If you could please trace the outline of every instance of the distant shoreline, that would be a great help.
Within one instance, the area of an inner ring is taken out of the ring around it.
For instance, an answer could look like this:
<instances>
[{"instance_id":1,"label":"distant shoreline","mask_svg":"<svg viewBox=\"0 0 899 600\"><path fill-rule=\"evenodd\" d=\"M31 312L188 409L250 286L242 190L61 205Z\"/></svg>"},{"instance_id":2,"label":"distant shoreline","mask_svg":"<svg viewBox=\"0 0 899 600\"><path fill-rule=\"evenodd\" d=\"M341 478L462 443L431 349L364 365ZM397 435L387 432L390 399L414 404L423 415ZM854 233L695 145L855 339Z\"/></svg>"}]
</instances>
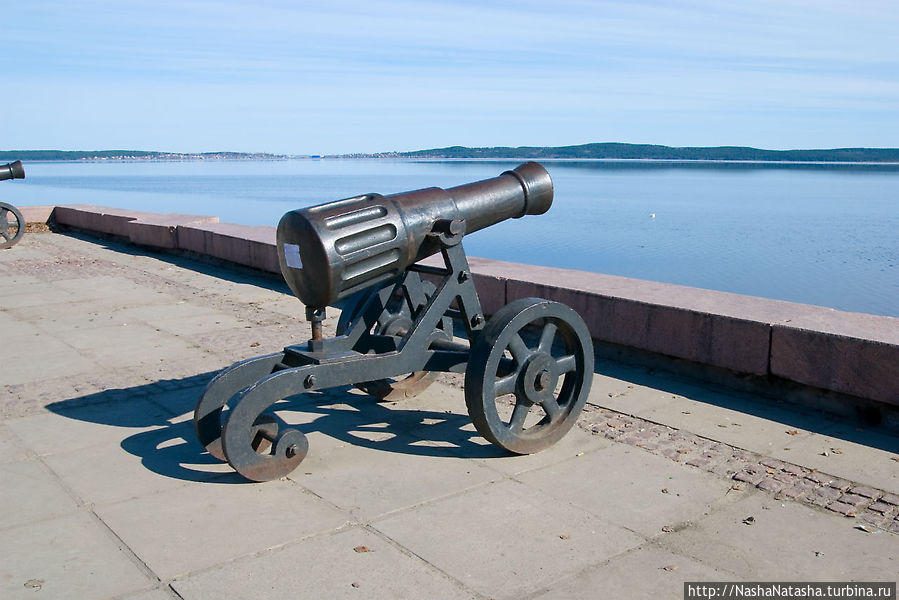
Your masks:
<instances>
[{"instance_id":1,"label":"distant shoreline","mask_svg":"<svg viewBox=\"0 0 899 600\"><path fill-rule=\"evenodd\" d=\"M793 160L747 160L725 159L667 159L645 158L540 158L539 161L549 163L622 163L637 164L641 163L658 164L704 164L713 165L717 164L776 165L846 165L899 166L899 160L893 161L853 161L821 160L815 161ZM337 155L321 157L320 160L389 160L423 162L502 162L535 160L531 157L514 156L490 158L430 157L426 158L386 156ZM305 158L292 157L287 160Z\"/></svg>"},{"instance_id":2,"label":"distant shoreline","mask_svg":"<svg viewBox=\"0 0 899 600\"><path fill-rule=\"evenodd\" d=\"M690 161L780 163L786 162L803 163L899 163L899 148L854 148L771 150L739 146L699 147L675 147L659 145L608 142L556 147L511 147L471 148L460 146L405 152L347 155L351 157L394 158L473 159L504 159L515 158L533 160L632 160L655 161Z\"/></svg>"},{"instance_id":3,"label":"distant shoreline","mask_svg":"<svg viewBox=\"0 0 899 600\"><path fill-rule=\"evenodd\" d=\"M20 150L0 151L0 161L92 162L189 161L262 161L342 159L372 159L432 161L497 161L538 160L552 162L598 162L728 164L867 165L899 165L899 148L851 148L784 150L770 150L738 146L704 147L674 147L658 145L611 143L593 143L574 146L550 147L510 147L470 148L461 146L405 152L362 153L333 155L290 155L266 153L225 152L185 153L129 150L64 151L54 150Z\"/></svg>"},{"instance_id":4,"label":"distant shoreline","mask_svg":"<svg viewBox=\"0 0 899 600\"><path fill-rule=\"evenodd\" d=\"M163 157L145 158L117 157L113 158L53 159L31 159L18 154L14 158L0 154L0 162L19 160L31 163L136 163L155 162L159 163L206 162L295 161L367 161L428 162L477 162L481 163L526 162L534 159L530 157L462 158L418 158L387 156L324 156L320 157L300 156L293 156L258 158L188 158ZM722 166L805 166L838 167L842 166L899 167L899 161L800 161L782 160L778 161L750 160L678 159L581 158L539 158L542 163L619 164L657 166L669 165Z\"/></svg>"}]
</instances>

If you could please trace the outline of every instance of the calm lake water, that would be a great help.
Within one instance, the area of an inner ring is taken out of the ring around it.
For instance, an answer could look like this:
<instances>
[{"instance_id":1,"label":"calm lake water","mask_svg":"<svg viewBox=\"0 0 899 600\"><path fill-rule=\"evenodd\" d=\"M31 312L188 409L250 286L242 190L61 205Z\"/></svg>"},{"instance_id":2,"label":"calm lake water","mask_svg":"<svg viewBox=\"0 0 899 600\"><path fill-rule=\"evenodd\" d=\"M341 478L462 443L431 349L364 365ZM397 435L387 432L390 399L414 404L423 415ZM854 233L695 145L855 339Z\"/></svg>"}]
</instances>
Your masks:
<instances>
[{"instance_id":1,"label":"calm lake water","mask_svg":"<svg viewBox=\"0 0 899 600\"><path fill-rule=\"evenodd\" d=\"M773 165L606 162L544 162L555 183L555 201L548 214L508 221L465 238L466 251L473 256L605 273L899 317L899 165ZM520 161L289 160L274 161L26 163L26 181L0 182L0 200L21 206L84 203L149 211L217 215L223 221L254 225L276 225L282 214L292 209L369 192L390 193L432 186L447 187L495 176Z\"/></svg>"}]
</instances>

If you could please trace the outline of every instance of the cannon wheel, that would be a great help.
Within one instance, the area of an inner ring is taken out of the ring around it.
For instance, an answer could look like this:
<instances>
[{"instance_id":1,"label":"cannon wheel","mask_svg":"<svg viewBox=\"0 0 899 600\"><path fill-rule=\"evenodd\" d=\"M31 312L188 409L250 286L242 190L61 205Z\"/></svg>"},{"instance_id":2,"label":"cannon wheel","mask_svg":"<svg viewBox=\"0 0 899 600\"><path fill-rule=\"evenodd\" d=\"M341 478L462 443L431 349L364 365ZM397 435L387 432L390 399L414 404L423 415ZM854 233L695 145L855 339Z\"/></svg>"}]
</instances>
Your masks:
<instances>
[{"instance_id":1,"label":"cannon wheel","mask_svg":"<svg viewBox=\"0 0 899 600\"><path fill-rule=\"evenodd\" d=\"M496 313L473 345L465 376L465 398L469 414L479 434L492 443L516 454L529 454L545 449L563 437L575 423L587 399L593 375L593 345L587 326L576 312L563 304L534 298L525 298L508 304ZM509 417L501 416L510 405L512 409Z\"/></svg>"},{"instance_id":2,"label":"cannon wheel","mask_svg":"<svg viewBox=\"0 0 899 600\"><path fill-rule=\"evenodd\" d=\"M25 232L25 221L20 211L12 205L6 203L0 202L0 249L5 249L11 247L20 241ZM14 222L9 221L10 213L14 218Z\"/></svg>"},{"instance_id":3,"label":"cannon wheel","mask_svg":"<svg viewBox=\"0 0 899 600\"><path fill-rule=\"evenodd\" d=\"M355 383L354 387L382 401L398 401L413 397L425 390L436 378L436 374L430 371L417 371L403 376ZM398 335L412 326L412 310L404 295L394 294L388 303L384 312L378 320L374 333L382 335ZM343 310L339 319L337 329L338 334L343 333L364 305L366 296ZM435 332L448 338L452 337L452 319L444 317ZM436 291L434 284L423 280L422 285L426 299L430 299ZM379 293L376 288L371 294Z\"/></svg>"},{"instance_id":4,"label":"cannon wheel","mask_svg":"<svg viewBox=\"0 0 899 600\"><path fill-rule=\"evenodd\" d=\"M221 440L224 408L236 394L271 373L284 357L283 353L276 353L242 361L222 371L209 382L195 408L193 421L195 432L199 441L211 455L220 460L226 460L221 444ZM265 414L265 418L254 424L257 428L254 440L255 448L264 450L268 447L266 435L270 438L277 435L277 422Z\"/></svg>"}]
</instances>

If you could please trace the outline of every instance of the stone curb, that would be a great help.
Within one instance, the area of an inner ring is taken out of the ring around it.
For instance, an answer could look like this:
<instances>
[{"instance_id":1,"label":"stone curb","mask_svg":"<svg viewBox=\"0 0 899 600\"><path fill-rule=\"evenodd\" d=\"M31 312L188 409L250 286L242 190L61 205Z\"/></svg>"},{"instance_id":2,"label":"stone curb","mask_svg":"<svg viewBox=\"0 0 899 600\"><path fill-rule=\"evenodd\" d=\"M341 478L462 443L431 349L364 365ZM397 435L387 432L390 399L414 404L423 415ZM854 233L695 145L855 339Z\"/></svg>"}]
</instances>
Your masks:
<instances>
[{"instance_id":1,"label":"stone curb","mask_svg":"<svg viewBox=\"0 0 899 600\"><path fill-rule=\"evenodd\" d=\"M740 374L775 378L899 408L899 318L845 312L821 307L585 272L474 258L469 259L485 312L489 315L508 302L521 297L535 296L566 303L583 315L594 338L601 342L706 365ZM83 206L25 207L36 218L45 217L65 226L123 237L136 243L157 248L184 250L279 274L274 227L251 227L217 222L219 218L194 215L164 215L82 205Z\"/></svg>"}]
</instances>

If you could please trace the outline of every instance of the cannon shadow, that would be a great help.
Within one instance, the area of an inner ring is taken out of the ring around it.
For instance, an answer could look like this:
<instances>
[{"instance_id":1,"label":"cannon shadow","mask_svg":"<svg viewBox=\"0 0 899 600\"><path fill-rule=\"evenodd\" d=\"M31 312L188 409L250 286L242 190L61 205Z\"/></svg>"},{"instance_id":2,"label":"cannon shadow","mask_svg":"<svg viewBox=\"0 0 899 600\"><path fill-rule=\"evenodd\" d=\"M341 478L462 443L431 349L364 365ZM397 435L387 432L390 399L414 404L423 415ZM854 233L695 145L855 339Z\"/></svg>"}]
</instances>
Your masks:
<instances>
[{"instance_id":1,"label":"cannon shadow","mask_svg":"<svg viewBox=\"0 0 899 600\"><path fill-rule=\"evenodd\" d=\"M446 411L446 400L433 402L427 397L401 402L383 403L349 386L292 396L277 403L266 412L274 414L280 426L298 429L310 437L310 455L328 451L335 444L347 444L379 451L421 456L455 458L496 458L514 456L482 439L474 429L466 412L462 390L454 390L459 402ZM47 410L73 420L135 431L120 441L120 449L138 458L143 467L162 476L180 480L224 484L249 483L228 465L209 455L197 440L193 427L193 409L208 382L217 372L209 372L182 379L164 380L124 389L113 389L47 404ZM893 453L899 452L899 439L880 430L823 413L697 381L688 377L600 358L595 363L595 373L653 388L663 393L682 395L697 401L729 409ZM834 431L835 423L845 426Z\"/></svg>"},{"instance_id":2,"label":"cannon shadow","mask_svg":"<svg viewBox=\"0 0 899 600\"><path fill-rule=\"evenodd\" d=\"M475 431L464 411L464 401L460 392L459 404L461 411L418 409L422 404L414 400L414 406L404 407L402 402L383 403L348 386L290 397L275 404L267 412L274 415L280 426L297 429L310 436L310 453L325 452L334 444L321 444L324 435L340 444L348 444L380 451L432 457L460 458L487 458L509 456L507 452L484 441ZM109 390L49 404L47 410L67 418L109 427L137 430L120 441L120 449L138 458L145 469L166 477L188 481L227 484L250 483L227 465L209 454L196 439L193 426L193 409L207 382L216 374L211 372L180 380L164 380L130 388Z\"/></svg>"}]
</instances>

